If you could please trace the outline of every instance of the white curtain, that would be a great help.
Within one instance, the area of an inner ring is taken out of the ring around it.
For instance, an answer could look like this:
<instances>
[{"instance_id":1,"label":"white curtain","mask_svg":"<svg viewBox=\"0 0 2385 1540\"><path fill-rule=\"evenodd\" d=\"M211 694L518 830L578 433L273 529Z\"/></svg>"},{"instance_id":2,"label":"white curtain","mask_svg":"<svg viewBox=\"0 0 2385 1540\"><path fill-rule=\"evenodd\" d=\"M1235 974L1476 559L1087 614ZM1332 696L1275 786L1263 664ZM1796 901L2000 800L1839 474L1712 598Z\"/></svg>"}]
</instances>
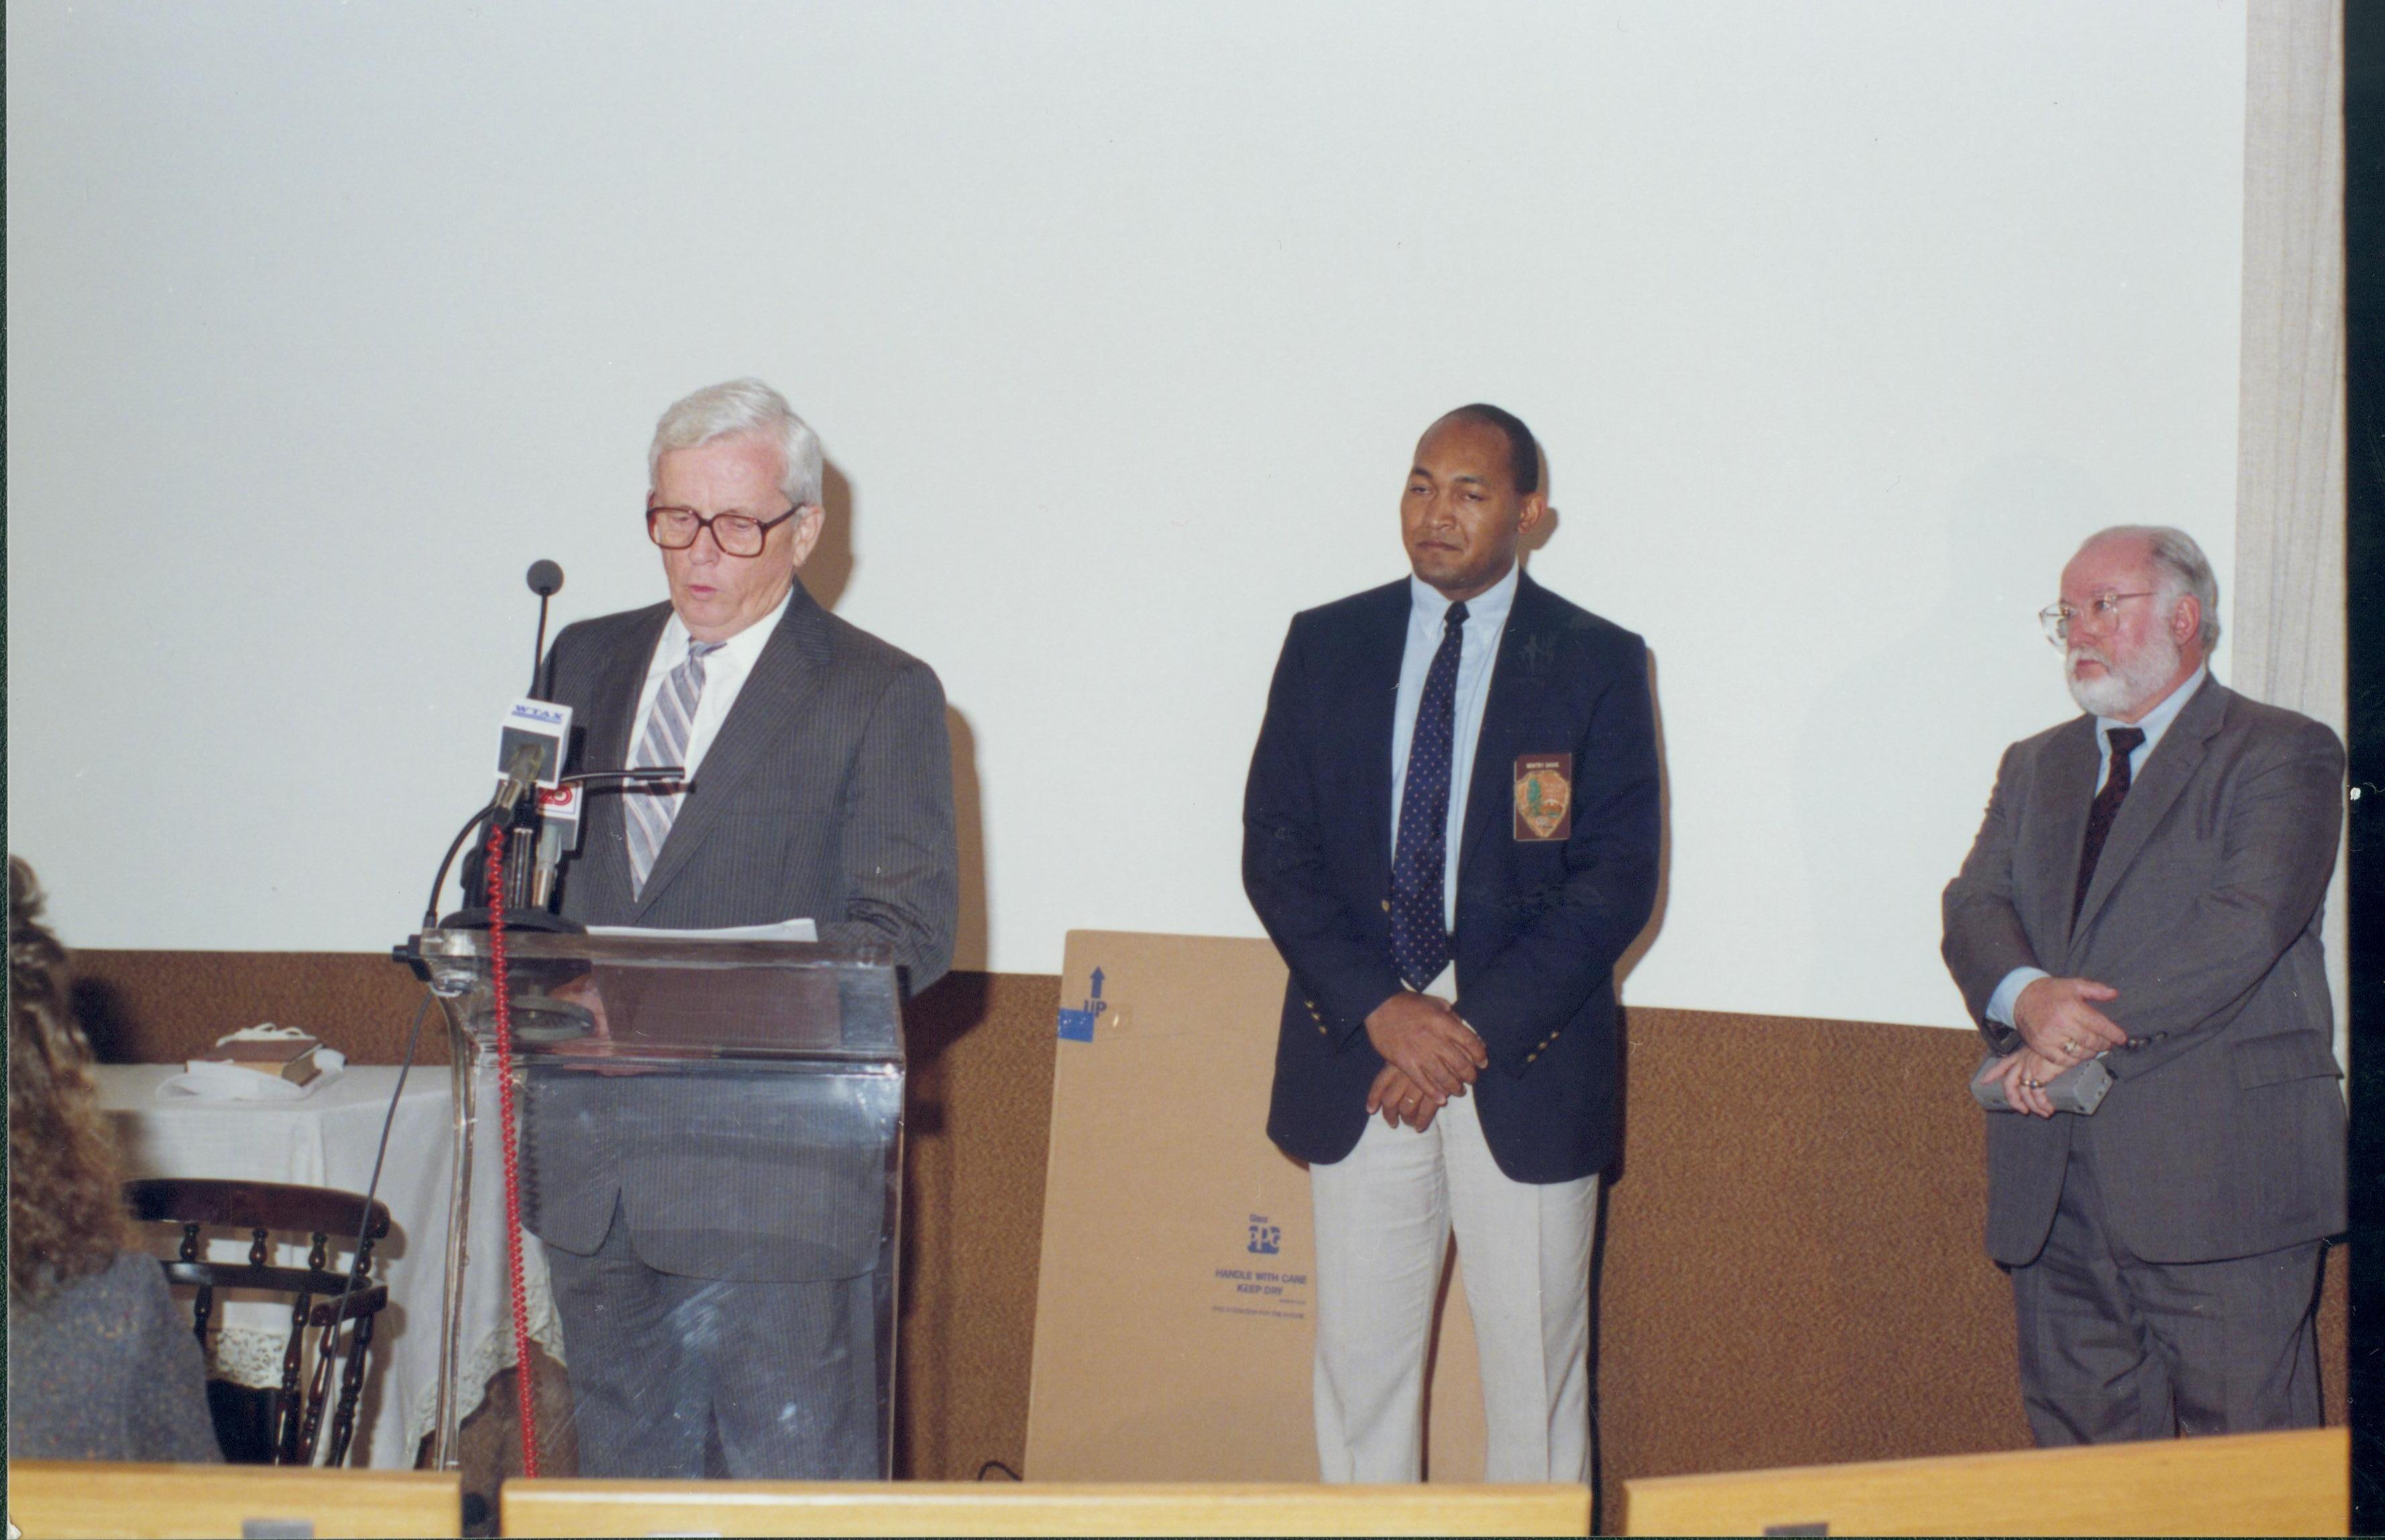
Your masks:
<instances>
[{"instance_id":1,"label":"white curtain","mask_svg":"<svg viewBox=\"0 0 2385 1540\"><path fill-rule=\"evenodd\" d=\"M2344 732L2346 720L2345 541L2346 461L2341 0L2249 0L2239 470L2230 683L2251 696L2295 709ZM2341 851L2328 899L2325 938L2337 1020L2337 1055L2347 1062L2346 877Z\"/></svg>"}]
</instances>

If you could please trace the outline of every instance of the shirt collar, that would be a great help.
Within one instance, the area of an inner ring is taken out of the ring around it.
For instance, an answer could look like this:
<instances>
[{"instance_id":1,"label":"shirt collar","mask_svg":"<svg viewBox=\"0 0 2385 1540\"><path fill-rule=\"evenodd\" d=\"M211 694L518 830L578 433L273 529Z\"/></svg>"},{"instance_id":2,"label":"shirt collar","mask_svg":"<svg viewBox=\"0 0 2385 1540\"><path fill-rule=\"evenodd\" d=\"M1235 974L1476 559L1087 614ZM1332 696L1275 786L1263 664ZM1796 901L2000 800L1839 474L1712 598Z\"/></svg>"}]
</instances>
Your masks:
<instances>
[{"instance_id":1,"label":"shirt collar","mask_svg":"<svg viewBox=\"0 0 2385 1540\"><path fill-rule=\"evenodd\" d=\"M2143 748L2149 754L2208 677L2207 661L2198 667L2194 673L2135 724L2124 723L2114 718L2097 716L2096 722L2099 741L2108 746L2110 730L2132 725L2145 734Z\"/></svg>"},{"instance_id":2,"label":"shirt collar","mask_svg":"<svg viewBox=\"0 0 2385 1540\"><path fill-rule=\"evenodd\" d=\"M1468 627L1480 625L1487 635L1501 629L1513 605L1520 572L1520 564L1515 564L1502 579L1486 591L1467 602ZM1409 581L1413 620L1426 624L1436 634L1442 629L1451 602L1429 584L1412 575Z\"/></svg>"},{"instance_id":3,"label":"shirt collar","mask_svg":"<svg viewBox=\"0 0 2385 1540\"><path fill-rule=\"evenodd\" d=\"M729 662L741 669L750 669L781 622L793 599L793 584L776 609L726 640L719 651L708 656L713 659ZM667 622L660 656L676 663L686 656L692 638L675 609Z\"/></svg>"}]
</instances>

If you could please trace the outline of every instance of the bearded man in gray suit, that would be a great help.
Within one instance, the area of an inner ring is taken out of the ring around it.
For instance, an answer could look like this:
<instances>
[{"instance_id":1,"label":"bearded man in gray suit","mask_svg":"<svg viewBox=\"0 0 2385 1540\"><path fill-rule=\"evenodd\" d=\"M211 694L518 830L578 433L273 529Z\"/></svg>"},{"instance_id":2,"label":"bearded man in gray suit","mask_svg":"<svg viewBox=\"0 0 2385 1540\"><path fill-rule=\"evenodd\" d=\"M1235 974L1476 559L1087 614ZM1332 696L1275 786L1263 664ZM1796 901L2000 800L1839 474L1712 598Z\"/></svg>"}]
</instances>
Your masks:
<instances>
[{"instance_id":1,"label":"bearded man in gray suit","mask_svg":"<svg viewBox=\"0 0 2385 1540\"><path fill-rule=\"evenodd\" d=\"M2313 1321L2323 1244L2345 1225L2345 1119L2320 942L2320 911L2337 848L2345 754L2325 725L2237 695L2209 676L2206 658L2218 635L2216 581L2194 541L2172 528L2120 527L2092 536L2063 571L2060 601L2042 617L2065 655L2071 695L2089 714L2008 748L1976 845L1943 896L1943 957L1999 1062L1992 1070L2019 1114L1988 1116L1988 1250L2014 1280L2024 1407L2041 1446L2316 1426L2321 1418ZM2063 1071L2100 1056L2114 1083L2093 1114L2055 1113L2043 1087Z\"/></svg>"},{"instance_id":2,"label":"bearded man in gray suit","mask_svg":"<svg viewBox=\"0 0 2385 1540\"><path fill-rule=\"evenodd\" d=\"M575 709L578 771L677 763L690 771L684 793L592 795L581 852L562 876L562 914L589 924L708 929L811 918L824 944L883 943L916 994L948 967L956 926L956 862L943 695L931 669L822 609L798 576L821 534L823 459L817 437L769 386L744 379L693 393L662 415L651 446L645 531L661 553L669 602L577 623L558 634L546 662L549 696ZM803 1099L787 1076L776 1087L698 1074L611 1075L566 1068L531 1083L524 1222L545 1242L573 1387L581 1475L645 1477L872 1478L887 1475L872 1322L891 1286L879 1263L889 1130L849 1098Z\"/></svg>"}]
</instances>

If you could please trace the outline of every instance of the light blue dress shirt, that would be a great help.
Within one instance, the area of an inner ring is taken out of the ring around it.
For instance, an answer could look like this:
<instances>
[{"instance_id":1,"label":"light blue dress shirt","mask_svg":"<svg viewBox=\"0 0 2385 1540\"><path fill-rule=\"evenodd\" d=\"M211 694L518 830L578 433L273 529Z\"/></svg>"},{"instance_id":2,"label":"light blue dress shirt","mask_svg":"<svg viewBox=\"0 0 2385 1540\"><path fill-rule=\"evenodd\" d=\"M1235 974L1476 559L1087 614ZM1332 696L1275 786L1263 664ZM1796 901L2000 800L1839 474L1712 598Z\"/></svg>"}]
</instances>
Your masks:
<instances>
[{"instance_id":1,"label":"light blue dress shirt","mask_svg":"<svg viewBox=\"0 0 2385 1540\"><path fill-rule=\"evenodd\" d=\"M2134 725L2101 716L2096 719L2095 736L2099 753L2095 789L2099 793L2109 777L2111 753L2109 732L2111 729L2133 725L2146 735L2130 754L2131 785L2178 715L2209 676L2206 663ZM2018 994L2033 981L2051 976L2045 970L2027 966L2013 970L1999 983L1987 1004L1986 1014L1991 1020L2008 1027L2015 1026L2012 1011Z\"/></svg>"},{"instance_id":2,"label":"light blue dress shirt","mask_svg":"<svg viewBox=\"0 0 2385 1540\"><path fill-rule=\"evenodd\" d=\"M1473 765L1499 643L1513 605L1520 569L1512 567L1506 576L1483 594L1467 602L1454 706L1452 777L1444 851L1444 923L1454 934L1459 857ZM1396 860L1399 820L1407 762L1427 674L1441 645L1450 601L1419 579L1410 577L1411 610L1396 698L1391 770L1392 797L1392 848Z\"/></svg>"}]
</instances>

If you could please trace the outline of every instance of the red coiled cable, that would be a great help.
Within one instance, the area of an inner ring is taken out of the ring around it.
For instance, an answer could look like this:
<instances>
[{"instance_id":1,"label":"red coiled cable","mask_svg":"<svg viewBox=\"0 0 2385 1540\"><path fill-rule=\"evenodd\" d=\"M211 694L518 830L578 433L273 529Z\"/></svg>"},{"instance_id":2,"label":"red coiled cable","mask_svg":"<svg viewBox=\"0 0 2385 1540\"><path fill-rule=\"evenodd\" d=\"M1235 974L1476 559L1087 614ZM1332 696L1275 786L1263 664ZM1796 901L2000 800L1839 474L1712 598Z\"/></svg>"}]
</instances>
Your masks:
<instances>
[{"instance_id":1,"label":"red coiled cable","mask_svg":"<svg viewBox=\"0 0 2385 1540\"><path fill-rule=\"evenodd\" d=\"M532 1375L523 1252L518 1171L518 1146L504 905L506 832L492 819L487 847L491 965L497 1034L502 1140L506 1206L506 1237L515 1342L523 1474L531 1479L539 1475Z\"/></svg>"}]
</instances>

